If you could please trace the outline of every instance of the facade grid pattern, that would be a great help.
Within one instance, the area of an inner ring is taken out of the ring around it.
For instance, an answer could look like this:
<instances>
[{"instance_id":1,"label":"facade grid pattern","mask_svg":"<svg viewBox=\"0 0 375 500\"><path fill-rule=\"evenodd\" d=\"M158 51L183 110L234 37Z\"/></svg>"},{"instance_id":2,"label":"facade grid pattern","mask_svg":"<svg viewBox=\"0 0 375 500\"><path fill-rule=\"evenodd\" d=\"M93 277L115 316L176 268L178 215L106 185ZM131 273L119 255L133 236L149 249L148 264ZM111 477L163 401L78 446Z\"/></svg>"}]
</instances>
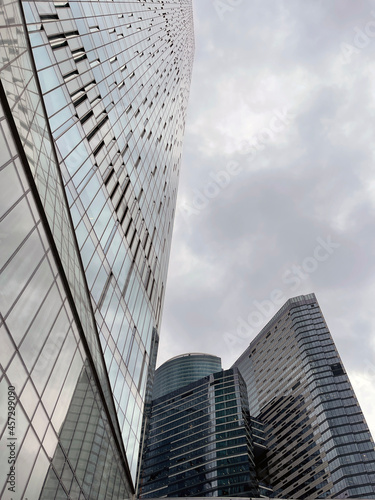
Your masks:
<instances>
[{"instance_id":1,"label":"facade grid pattern","mask_svg":"<svg viewBox=\"0 0 375 500\"><path fill-rule=\"evenodd\" d=\"M1 65L0 167L1 183L1 323L2 338L0 386L4 398L9 385L14 385L18 400L16 410L18 425L17 470L22 471L17 478L17 495L32 498L128 498L134 491L147 379L155 361L154 344L160 324L175 207L185 119L194 47L191 0L171 2L135 1L96 2L75 0L66 2L3 1L0 7ZM5 499L8 467L2 439L0 496ZM6 431L6 421L0 416L1 437Z\"/></svg>"},{"instance_id":2,"label":"facade grid pattern","mask_svg":"<svg viewBox=\"0 0 375 500\"><path fill-rule=\"evenodd\" d=\"M256 479L246 388L237 368L212 374L152 401L149 426L141 471L140 490L140 498L195 496L260 496Z\"/></svg>"}]
</instances>

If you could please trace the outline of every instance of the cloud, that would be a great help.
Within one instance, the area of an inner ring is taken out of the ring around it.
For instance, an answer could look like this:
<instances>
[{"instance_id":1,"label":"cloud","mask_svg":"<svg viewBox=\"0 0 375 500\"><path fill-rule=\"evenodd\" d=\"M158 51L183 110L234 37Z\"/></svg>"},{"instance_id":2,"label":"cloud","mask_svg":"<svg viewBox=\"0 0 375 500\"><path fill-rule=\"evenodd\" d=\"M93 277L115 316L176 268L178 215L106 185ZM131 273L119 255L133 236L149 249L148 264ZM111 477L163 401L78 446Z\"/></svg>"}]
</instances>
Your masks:
<instances>
[{"instance_id":1,"label":"cloud","mask_svg":"<svg viewBox=\"0 0 375 500\"><path fill-rule=\"evenodd\" d=\"M253 302L267 299L273 289L280 289L285 298L315 291L347 371L359 380L367 380L362 359L375 363L374 319L372 313L375 236L373 226L375 205L373 168L375 123L374 116L375 37L368 37L368 43L360 47L358 35L374 20L375 1L315 1L278 3L266 1L243 2L220 19L210 0L199 0L194 3L196 26L196 52L180 182L158 362L187 351L207 352L221 356L225 368L248 346L245 340L230 352L223 333L235 330L238 316L246 317L253 309ZM319 239L330 238L339 245L327 260L323 261L294 287L284 279L297 266L307 265ZM356 383L360 400L365 401L374 396L370 385ZM375 435L375 422L370 404L367 419ZM221 175L227 181L214 189L214 179ZM228 175L228 164L237 164L237 173ZM348 58L342 44L355 48ZM183 210L187 205L197 207L193 215ZM276 118L280 113L289 116L285 123Z\"/></svg>"}]
</instances>

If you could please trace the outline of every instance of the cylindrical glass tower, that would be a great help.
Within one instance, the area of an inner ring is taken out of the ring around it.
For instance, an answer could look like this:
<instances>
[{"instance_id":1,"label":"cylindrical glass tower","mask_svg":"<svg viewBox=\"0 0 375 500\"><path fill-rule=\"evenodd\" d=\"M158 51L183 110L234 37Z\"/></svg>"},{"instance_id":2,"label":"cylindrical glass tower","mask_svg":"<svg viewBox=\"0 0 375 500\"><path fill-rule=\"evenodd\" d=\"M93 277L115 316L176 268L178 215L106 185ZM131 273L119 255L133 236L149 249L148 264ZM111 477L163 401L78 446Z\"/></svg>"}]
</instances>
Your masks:
<instances>
[{"instance_id":1,"label":"cylindrical glass tower","mask_svg":"<svg viewBox=\"0 0 375 500\"><path fill-rule=\"evenodd\" d=\"M188 384L196 381L204 377L222 370L221 359L217 356L201 353L189 353L174 357L163 364L156 370L155 374L152 399L156 399L163 396Z\"/></svg>"}]
</instances>

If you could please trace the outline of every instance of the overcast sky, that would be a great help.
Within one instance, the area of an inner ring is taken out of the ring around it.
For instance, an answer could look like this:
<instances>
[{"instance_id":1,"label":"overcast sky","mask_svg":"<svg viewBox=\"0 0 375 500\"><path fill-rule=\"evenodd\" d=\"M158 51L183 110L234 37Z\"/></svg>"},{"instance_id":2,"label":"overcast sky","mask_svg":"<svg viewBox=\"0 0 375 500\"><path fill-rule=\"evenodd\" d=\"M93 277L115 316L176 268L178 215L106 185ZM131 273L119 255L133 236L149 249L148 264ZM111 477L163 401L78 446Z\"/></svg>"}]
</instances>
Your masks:
<instances>
[{"instance_id":1,"label":"overcast sky","mask_svg":"<svg viewBox=\"0 0 375 500\"><path fill-rule=\"evenodd\" d=\"M241 317L245 322L249 316L259 323L258 332L280 306L275 300L315 292L368 422L375 437L375 286L373 282L375 243L375 178L374 169L375 131L375 1L353 0L194 0L196 49L178 200L158 360L159 365L171 357L186 352L207 352L221 357L225 369L230 367L254 336L242 338L236 333Z\"/></svg>"}]
</instances>

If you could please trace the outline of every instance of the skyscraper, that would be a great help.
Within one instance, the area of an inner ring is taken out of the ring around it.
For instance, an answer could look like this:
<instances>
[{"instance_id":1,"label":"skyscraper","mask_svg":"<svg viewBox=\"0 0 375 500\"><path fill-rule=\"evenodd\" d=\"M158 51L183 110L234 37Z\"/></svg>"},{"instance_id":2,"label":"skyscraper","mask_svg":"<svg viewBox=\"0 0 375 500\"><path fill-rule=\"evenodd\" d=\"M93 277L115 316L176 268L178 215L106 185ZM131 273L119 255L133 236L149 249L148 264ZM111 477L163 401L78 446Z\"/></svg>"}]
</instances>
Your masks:
<instances>
[{"instance_id":1,"label":"skyscraper","mask_svg":"<svg viewBox=\"0 0 375 500\"><path fill-rule=\"evenodd\" d=\"M277 498L375 498L375 453L373 441L343 365L314 294L289 299L262 330L233 366L239 369L246 382L251 415L261 421L264 427L270 481Z\"/></svg>"},{"instance_id":2,"label":"skyscraper","mask_svg":"<svg viewBox=\"0 0 375 500\"><path fill-rule=\"evenodd\" d=\"M0 6L1 22L0 146L1 154L1 311L1 401L16 394L15 426L10 428L5 413L0 414L0 498L127 498L134 492L142 416L148 373L152 368L160 324L175 207L183 135L194 48L191 0L170 3L149 1L73 2L28 2L4 3ZM15 463L9 463L8 437L14 440Z\"/></svg>"},{"instance_id":3,"label":"skyscraper","mask_svg":"<svg viewBox=\"0 0 375 500\"><path fill-rule=\"evenodd\" d=\"M255 471L254 456L246 389L243 379L236 368L211 374L209 369L221 367L220 357L200 354L187 354L168 361L157 370L155 378L156 394L163 394L153 400L150 408L149 423L142 463L139 496L145 498L196 496L236 496L259 497L259 492ZM166 383L168 379L175 382L170 392L166 392Z\"/></svg>"},{"instance_id":4,"label":"skyscraper","mask_svg":"<svg viewBox=\"0 0 375 500\"><path fill-rule=\"evenodd\" d=\"M289 299L255 338L230 370L210 374L209 355L184 355L169 360L156 371L154 397L149 412L149 424L143 463L140 493L142 497L175 496L264 496L272 498L375 498L375 450L373 441L343 365L314 294ZM193 365L202 363L201 380L193 381L200 374ZM171 390L168 394L168 381L172 381Z\"/></svg>"}]
</instances>

